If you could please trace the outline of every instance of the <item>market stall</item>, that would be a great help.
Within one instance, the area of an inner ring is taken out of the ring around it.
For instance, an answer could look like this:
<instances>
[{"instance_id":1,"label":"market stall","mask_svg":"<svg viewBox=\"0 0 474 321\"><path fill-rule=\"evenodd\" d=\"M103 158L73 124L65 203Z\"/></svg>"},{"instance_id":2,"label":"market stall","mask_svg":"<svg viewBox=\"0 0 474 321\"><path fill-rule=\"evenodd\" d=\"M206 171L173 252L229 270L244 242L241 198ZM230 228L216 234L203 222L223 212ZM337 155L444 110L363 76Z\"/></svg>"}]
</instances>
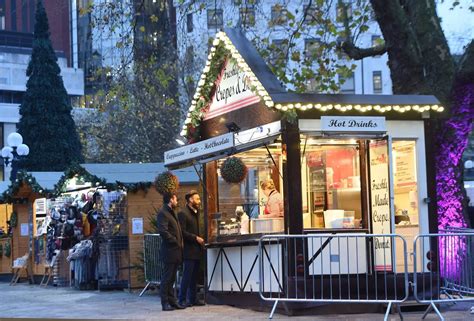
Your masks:
<instances>
[{"instance_id":1,"label":"market stall","mask_svg":"<svg viewBox=\"0 0 474 321\"><path fill-rule=\"evenodd\" d=\"M141 254L143 247L143 234L154 230L151 221L156 211L162 205L162 198L153 187L153 179L166 168L160 163L148 164L86 164L72 167L64 172L43 172L19 173L18 179L7 190L3 195L4 200L13 202L13 209L18 215L18 226L12 233L13 259L29 254L31 274L40 279L49 267L52 273L52 283L58 286L72 286L78 289L113 289L142 287L144 282L141 270ZM196 189L199 183L195 169L184 169L177 172L183 186ZM11 271L11 264L7 270Z\"/></svg>"},{"instance_id":2,"label":"market stall","mask_svg":"<svg viewBox=\"0 0 474 321\"><path fill-rule=\"evenodd\" d=\"M259 284L257 243L261 236L273 233L296 234L315 233L345 235L350 233L365 234L400 234L410 242L416 234L429 232L436 223L434 210L429 203L434 180L428 168L430 137L430 116L444 111L435 97L418 95L371 95L299 94L286 91L240 30L228 29L217 34L186 119L182 133L191 144L165 152L165 165L172 168L198 163L205 164L204 182L205 188L204 208L207 215L207 289L211 302L242 304L254 303ZM359 243L344 244L339 247L340 253L359 254L358 274L373 271L399 271L404 267L393 253L400 250L382 238L375 238L373 244ZM268 248L268 256L273 258L269 267L274 272L265 283L275 289L281 286L281 281L299 273L299 264L313 264L296 262L297 253L291 256L281 243ZM343 256L326 255L327 247L308 247L306 257L313 257L320 269L300 268L321 275L327 266L351 275Z\"/></svg>"}]
</instances>

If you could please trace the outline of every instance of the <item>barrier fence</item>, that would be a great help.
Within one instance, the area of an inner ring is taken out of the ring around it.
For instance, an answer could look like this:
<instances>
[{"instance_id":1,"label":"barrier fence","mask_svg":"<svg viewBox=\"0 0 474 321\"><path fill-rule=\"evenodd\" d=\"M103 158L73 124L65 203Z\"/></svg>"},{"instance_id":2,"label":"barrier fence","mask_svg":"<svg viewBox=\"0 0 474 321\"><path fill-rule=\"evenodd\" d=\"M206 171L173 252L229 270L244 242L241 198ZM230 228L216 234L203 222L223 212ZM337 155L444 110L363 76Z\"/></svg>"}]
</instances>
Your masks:
<instances>
[{"instance_id":1,"label":"barrier fence","mask_svg":"<svg viewBox=\"0 0 474 321\"><path fill-rule=\"evenodd\" d=\"M148 289L150 285L159 285L161 281L162 263L159 257L161 243L161 239L159 234L145 234L143 243L144 263L144 272L146 285L139 295L141 297Z\"/></svg>"},{"instance_id":2,"label":"barrier fence","mask_svg":"<svg viewBox=\"0 0 474 321\"><path fill-rule=\"evenodd\" d=\"M403 303L408 298L408 285L407 250L406 241L399 235L389 234L308 234L306 235L268 235L261 238L259 244L259 269L260 281L259 292L262 299L268 301L275 301L269 318L271 319L279 302L376 303L387 303L386 320L393 304ZM397 253L401 253L402 267L401 271L395 271L396 263L400 258L395 257Z\"/></svg>"},{"instance_id":3,"label":"barrier fence","mask_svg":"<svg viewBox=\"0 0 474 321\"><path fill-rule=\"evenodd\" d=\"M413 283L413 294L410 298L420 303L429 305L423 318L433 309L442 320L445 320L435 304L474 300L474 261L471 256L474 251L474 229L449 228L438 234L421 234L414 239L414 259L413 266L408 266L406 241L402 236L394 234L383 235L367 234L267 235L261 238L259 245L259 269L260 281L259 292L262 299L274 302L270 317L271 319L279 302L372 303L384 303L388 304L385 316L386 321L392 305L398 305L409 299L409 285Z\"/></svg>"},{"instance_id":4,"label":"barrier fence","mask_svg":"<svg viewBox=\"0 0 474 321\"><path fill-rule=\"evenodd\" d=\"M417 236L414 241L414 245L416 249L420 249L420 253L415 252L414 260L415 264L414 277L414 292L416 301L430 305L423 316L424 319L428 313L433 310L443 321L444 319L437 307L436 304L460 301L472 301L474 294L474 261L472 257L474 253L474 230L458 228L449 228L437 234L422 234ZM417 271L417 262L420 262L419 266L425 269L421 271Z\"/></svg>"}]
</instances>

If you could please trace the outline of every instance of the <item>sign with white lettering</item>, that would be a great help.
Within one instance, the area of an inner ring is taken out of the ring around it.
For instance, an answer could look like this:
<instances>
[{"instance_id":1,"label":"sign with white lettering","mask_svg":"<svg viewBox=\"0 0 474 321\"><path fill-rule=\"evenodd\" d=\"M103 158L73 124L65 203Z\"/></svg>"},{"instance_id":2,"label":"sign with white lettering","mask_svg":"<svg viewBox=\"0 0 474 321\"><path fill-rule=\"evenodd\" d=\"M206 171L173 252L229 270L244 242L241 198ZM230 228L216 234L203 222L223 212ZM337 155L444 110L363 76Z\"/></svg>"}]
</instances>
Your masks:
<instances>
[{"instance_id":1,"label":"sign with white lettering","mask_svg":"<svg viewBox=\"0 0 474 321\"><path fill-rule=\"evenodd\" d=\"M201 158L204 156L210 155L234 147L234 133L229 133L215 137L193 144L188 145L164 152L164 162L165 166L182 162L187 160Z\"/></svg>"},{"instance_id":2,"label":"sign with white lettering","mask_svg":"<svg viewBox=\"0 0 474 321\"><path fill-rule=\"evenodd\" d=\"M323 132L386 132L385 117L359 117L353 116L321 116L321 127Z\"/></svg>"},{"instance_id":3,"label":"sign with white lettering","mask_svg":"<svg viewBox=\"0 0 474 321\"><path fill-rule=\"evenodd\" d=\"M228 59L225 64L216 82L216 87L214 95L208 111L203 120L207 120L218 116L259 102L260 101L260 97L253 93L250 88L250 78L238 66L236 62L232 59Z\"/></svg>"},{"instance_id":4,"label":"sign with white lettering","mask_svg":"<svg viewBox=\"0 0 474 321\"><path fill-rule=\"evenodd\" d=\"M389 189L389 172L388 149L388 143L385 139L380 141L371 141L369 146L370 162L370 183L371 205L371 214L372 230L373 234L391 234L391 221ZM392 246L391 237L374 237L374 263L376 271L392 271Z\"/></svg>"}]
</instances>

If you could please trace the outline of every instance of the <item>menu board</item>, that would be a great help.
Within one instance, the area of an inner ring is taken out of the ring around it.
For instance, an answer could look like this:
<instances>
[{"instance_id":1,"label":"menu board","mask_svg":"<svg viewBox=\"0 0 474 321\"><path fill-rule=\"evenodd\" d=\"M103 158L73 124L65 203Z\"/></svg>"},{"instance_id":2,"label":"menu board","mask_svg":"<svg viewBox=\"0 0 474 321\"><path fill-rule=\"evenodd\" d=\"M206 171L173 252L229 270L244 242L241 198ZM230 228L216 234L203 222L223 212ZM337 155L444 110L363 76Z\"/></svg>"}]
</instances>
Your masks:
<instances>
[{"instance_id":1,"label":"menu board","mask_svg":"<svg viewBox=\"0 0 474 321\"><path fill-rule=\"evenodd\" d=\"M415 142L411 142L401 145L393 144L394 156L394 187L401 187L412 186L416 185L416 174L414 157L415 149Z\"/></svg>"},{"instance_id":2,"label":"menu board","mask_svg":"<svg viewBox=\"0 0 474 321\"><path fill-rule=\"evenodd\" d=\"M382 141L371 141L369 146L370 162L370 179L371 209L371 214L372 230L373 234L391 234L391 226L389 176L388 147L387 141ZM392 271L392 243L390 237L374 237L374 262L376 271Z\"/></svg>"}]
</instances>

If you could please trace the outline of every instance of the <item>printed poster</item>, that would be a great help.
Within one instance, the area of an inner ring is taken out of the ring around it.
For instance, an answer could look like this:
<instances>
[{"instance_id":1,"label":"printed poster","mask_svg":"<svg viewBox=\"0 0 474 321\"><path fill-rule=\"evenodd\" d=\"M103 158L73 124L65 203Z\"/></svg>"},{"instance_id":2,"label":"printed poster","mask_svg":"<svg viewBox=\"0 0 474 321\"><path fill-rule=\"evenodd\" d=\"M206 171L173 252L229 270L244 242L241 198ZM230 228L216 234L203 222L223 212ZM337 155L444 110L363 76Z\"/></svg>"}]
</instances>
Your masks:
<instances>
[{"instance_id":1,"label":"printed poster","mask_svg":"<svg viewBox=\"0 0 474 321\"><path fill-rule=\"evenodd\" d=\"M373 234L391 234L391 228L390 198L389 179L388 142L384 140L382 141L371 141L369 146L370 164L370 183L372 228ZM390 237L374 237L374 262L376 271L392 271L392 243Z\"/></svg>"}]
</instances>

